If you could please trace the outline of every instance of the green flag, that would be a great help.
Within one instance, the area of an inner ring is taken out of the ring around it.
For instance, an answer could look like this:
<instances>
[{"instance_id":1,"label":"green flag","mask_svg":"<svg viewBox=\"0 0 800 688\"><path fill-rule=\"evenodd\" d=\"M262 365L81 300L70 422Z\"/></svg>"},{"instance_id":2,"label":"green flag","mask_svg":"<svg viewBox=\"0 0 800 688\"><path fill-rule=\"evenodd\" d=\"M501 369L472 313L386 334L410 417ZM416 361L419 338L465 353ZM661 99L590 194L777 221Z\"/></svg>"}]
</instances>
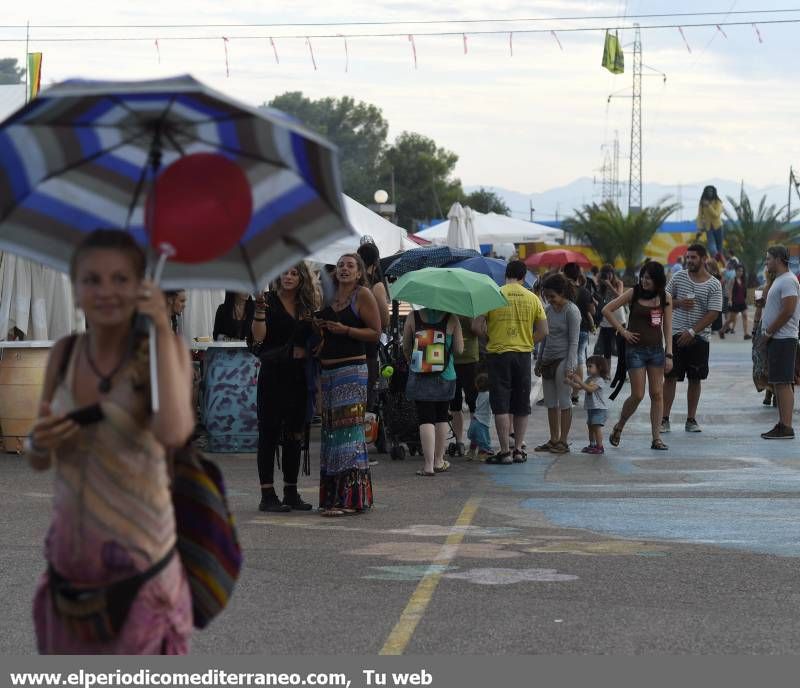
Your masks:
<instances>
[{"instance_id":1,"label":"green flag","mask_svg":"<svg viewBox=\"0 0 800 688\"><path fill-rule=\"evenodd\" d=\"M615 74L620 74L624 72L624 57L621 45L620 45L617 32L613 35L606 31L603 55L601 66Z\"/></svg>"}]
</instances>

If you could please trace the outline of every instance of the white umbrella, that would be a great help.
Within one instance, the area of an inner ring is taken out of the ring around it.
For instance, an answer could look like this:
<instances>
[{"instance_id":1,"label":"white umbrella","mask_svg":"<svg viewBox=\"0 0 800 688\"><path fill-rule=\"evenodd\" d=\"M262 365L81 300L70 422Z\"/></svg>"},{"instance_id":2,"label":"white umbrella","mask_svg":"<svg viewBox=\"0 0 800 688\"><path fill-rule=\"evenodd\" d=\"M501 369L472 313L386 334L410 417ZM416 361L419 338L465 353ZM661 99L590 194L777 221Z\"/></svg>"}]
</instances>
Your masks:
<instances>
[{"instance_id":1,"label":"white umbrella","mask_svg":"<svg viewBox=\"0 0 800 688\"><path fill-rule=\"evenodd\" d=\"M451 207L448 213L448 217L449 223L447 229L446 245L452 248L463 248L479 250L479 246L475 240L473 233L471 238L467 232L466 219L466 213L460 203L455 202Z\"/></svg>"},{"instance_id":2,"label":"white umbrella","mask_svg":"<svg viewBox=\"0 0 800 688\"><path fill-rule=\"evenodd\" d=\"M483 244L545 242L550 243L563 241L564 235L562 230L544 225L493 213L484 214L473 210L475 231L478 241ZM445 244L447 240L449 225L446 221L416 233L420 236L436 244Z\"/></svg>"},{"instance_id":3,"label":"white umbrella","mask_svg":"<svg viewBox=\"0 0 800 688\"><path fill-rule=\"evenodd\" d=\"M469 207L464 207L465 219L465 226L467 238L469 242L468 248L472 248L480 252L480 243L477 237L475 227L476 213Z\"/></svg>"}]
</instances>

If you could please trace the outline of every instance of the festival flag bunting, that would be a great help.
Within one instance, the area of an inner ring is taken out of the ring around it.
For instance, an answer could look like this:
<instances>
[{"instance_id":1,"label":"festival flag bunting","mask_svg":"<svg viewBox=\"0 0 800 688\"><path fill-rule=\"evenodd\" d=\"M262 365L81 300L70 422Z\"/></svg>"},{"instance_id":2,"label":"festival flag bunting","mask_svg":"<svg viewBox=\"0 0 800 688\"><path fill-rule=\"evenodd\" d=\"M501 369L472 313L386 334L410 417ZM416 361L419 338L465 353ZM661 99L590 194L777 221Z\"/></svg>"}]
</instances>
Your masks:
<instances>
[{"instance_id":1,"label":"festival flag bunting","mask_svg":"<svg viewBox=\"0 0 800 688\"><path fill-rule=\"evenodd\" d=\"M414 39L413 35L409 34L408 37L408 41L410 42L412 50L414 69L417 70L417 53Z\"/></svg>"},{"instance_id":2,"label":"festival flag bunting","mask_svg":"<svg viewBox=\"0 0 800 688\"><path fill-rule=\"evenodd\" d=\"M462 33L463 43L463 50L465 55L468 54L468 49L467 36L465 32L463 35Z\"/></svg>"},{"instance_id":3,"label":"festival flag bunting","mask_svg":"<svg viewBox=\"0 0 800 688\"><path fill-rule=\"evenodd\" d=\"M763 43L763 41L761 33L758 27L754 22L752 25L754 29L758 39L759 43Z\"/></svg>"},{"instance_id":4,"label":"festival flag bunting","mask_svg":"<svg viewBox=\"0 0 800 688\"><path fill-rule=\"evenodd\" d=\"M509 45L510 57L513 57L513 32L509 32Z\"/></svg>"},{"instance_id":5,"label":"festival flag bunting","mask_svg":"<svg viewBox=\"0 0 800 688\"><path fill-rule=\"evenodd\" d=\"M157 51L157 56L158 64L161 64L161 56L160 51L159 40L155 39L154 43L156 51Z\"/></svg>"},{"instance_id":6,"label":"festival flag bunting","mask_svg":"<svg viewBox=\"0 0 800 688\"><path fill-rule=\"evenodd\" d=\"M273 50L274 55L276 63L276 64L280 64L278 53L275 41L271 36L270 38L270 43Z\"/></svg>"},{"instance_id":7,"label":"festival flag bunting","mask_svg":"<svg viewBox=\"0 0 800 688\"><path fill-rule=\"evenodd\" d=\"M314 71L317 71L317 65L314 54L313 48L310 37L306 37L306 43L308 47L313 67Z\"/></svg>"},{"instance_id":8,"label":"festival flag bunting","mask_svg":"<svg viewBox=\"0 0 800 688\"><path fill-rule=\"evenodd\" d=\"M42 52L27 53L28 77L28 100L32 100L39 94L41 78Z\"/></svg>"},{"instance_id":9,"label":"festival flag bunting","mask_svg":"<svg viewBox=\"0 0 800 688\"><path fill-rule=\"evenodd\" d=\"M222 38L224 47L225 57L226 77L229 78L230 76L229 64L228 45L229 39L223 36Z\"/></svg>"},{"instance_id":10,"label":"festival flag bunting","mask_svg":"<svg viewBox=\"0 0 800 688\"><path fill-rule=\"evenodd\" d=\"M619 42L618 33L616 32L612 35L607 29L605 37L604 48L601 66L614 74L620 74L624 73L624 56L622 48Z\"/></svg>"},{"instance_id":11,"label":"festival flag bunting","mask_svg":"<svg viewBox=\"0 0 800 688\"><path fill-rule=\"evenodd\" d=\"M679 25L678 29L682 37L684 42L687 49L691 55L692 51L684 32L682 28Z\"/></svg>"},{"instance_id":12,"label":"festival flag bunting","mask_svg":"<svg viewBox=\"0 0 800 688\"><path fill-rule=\"evenodd\" d=\"M563 46L555 31L549 31L557 43L561 51L562 50L563 52Z\"/></svg>"}]
</instances>

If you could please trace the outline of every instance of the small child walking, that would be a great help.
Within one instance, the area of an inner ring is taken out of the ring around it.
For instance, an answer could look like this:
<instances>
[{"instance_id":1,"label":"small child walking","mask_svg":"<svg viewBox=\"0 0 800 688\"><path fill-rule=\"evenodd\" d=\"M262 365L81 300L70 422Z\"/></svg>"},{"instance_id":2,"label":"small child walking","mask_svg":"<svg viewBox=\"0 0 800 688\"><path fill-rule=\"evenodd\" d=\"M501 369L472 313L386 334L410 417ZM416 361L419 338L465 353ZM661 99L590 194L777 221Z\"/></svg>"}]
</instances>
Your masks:
<instances>
[{"instance_id":1,"label":"small child walking","mask_svg":"<svg viewBox=\"0 0 800 688\"><path fill-rule=\"evenodd\" d=\"M475 411L473 415L468 429L467 436L470 441L470 446L467 456L467 461L476 460L483 461L493 454L490 437L491 411L489 395L489 381L487 373L479 373L475 379L475 385L477 392Z\"/></svg>"},{"instance_id":2,"label":"small child walking","mask_svg":"<svg viewBox=\"0 0 800 688\"><path fill-rule=\"evenodd\" d=\"M609 377L609 362L602 356L592 356L587 359L587 378L582 382L576 372L565 381L577 391L581 389L585 391L584 406L586 410L589 441L589 445L583 448L581 452L596 455L604 454L603 437L603 427L607 419L607 411L606 390Z\"/></svg>"}]
</instances>

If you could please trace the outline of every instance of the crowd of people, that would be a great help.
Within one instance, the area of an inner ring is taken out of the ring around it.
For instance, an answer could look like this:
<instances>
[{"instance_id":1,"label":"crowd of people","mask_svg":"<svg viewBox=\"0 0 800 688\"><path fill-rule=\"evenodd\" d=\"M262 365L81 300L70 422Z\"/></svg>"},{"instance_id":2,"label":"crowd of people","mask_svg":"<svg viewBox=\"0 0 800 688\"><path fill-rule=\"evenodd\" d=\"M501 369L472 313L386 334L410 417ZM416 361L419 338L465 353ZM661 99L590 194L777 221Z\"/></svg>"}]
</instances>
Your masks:
<instances>
[{"instance_id":1,"label":"crowd of people","mask_svg":"<svg viewBox=\"0 0 800 688\"><path fill-rule=\"evenodd\" d=\"M126 233L100 229L85 240L72 259L72 277L77 301L86 316L87 332L57 342L48 364L40 413L28 441L27 454L34 469L55 468L54 510L46 547L47 569L37 589L34 614L41 652L181 653L187 651L192 622L191 593L175 550L176 532L170 497L169 453L188 444L195 427L192 368L186 344L175 334L175 318L186 304L185 292L164 293L145 277L145 256ZM633 285L625 286L610 264L585 274L574 262L539 277L533 289L526 288L527 267L519 259L507 262L502 293L507 304L473 319L424 307L410 312L397 336L407 380L402 393L415 407L423 462L416 475L429 478L448 471L455 456L502 466L526 462L533 376L540 376L549 436L533 451L561 455L571 452L573 408L583 394L587 428L584 454L602 455L610 404L627 378L631 385L607 440L617 448L647 389L650 399L651 450L664 452L678 383L688 379L685 432L702 432L697 419L703 381L708 377L711 327L720 318L726 296L730 307L724 329L731 332L740 313L747 328L747 280L742 266L733 265L723 284L713 274L717 261L702 243L689 245L681 269L668 271L657 261L644 262ZM259 509L268 512L309 511L315 507L297 490L302 455L312 417L320 417L318 512L327 518L366 513L373 505L374 489L365 430L365 413L378 408L379 353L389 322L389 294L376 247L367 244L318 275L305 262L283 272L264 294L228 294L215 316L214 337L244 340L261 363L257 384ZM765 255L768 283L757 296L753 338L753 379L777 404L778 421L764 439L791 439L800 310L800 283L790 271L788 249L773 245ZM72 612L89 591L115 601L127 622L105 636L93 633L87 620ZM147 339L136 325L136 313L148 316L155 325L161 408L151 413ZM91 423L79 422L71 412L95 405L99 410ZM274 473L280 454L283 492L279 498Z\"/></svg>"}]
</instances>

